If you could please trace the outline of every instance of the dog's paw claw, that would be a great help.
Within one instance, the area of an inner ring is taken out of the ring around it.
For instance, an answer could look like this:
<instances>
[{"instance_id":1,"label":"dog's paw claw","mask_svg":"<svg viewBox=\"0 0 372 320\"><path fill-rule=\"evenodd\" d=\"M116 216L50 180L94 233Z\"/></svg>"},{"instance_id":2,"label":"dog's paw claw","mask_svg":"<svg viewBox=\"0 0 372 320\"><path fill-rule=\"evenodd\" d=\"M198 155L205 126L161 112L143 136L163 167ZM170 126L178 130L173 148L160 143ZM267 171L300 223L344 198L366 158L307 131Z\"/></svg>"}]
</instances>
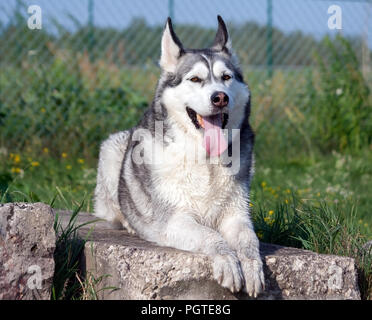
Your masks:
<instances>
[{"instance_id":1,"label":"dog's paw claw","mask_svg":"<svg viewBox=\"0 0 372 320\"><path fill-rule=\"evenodd\" d=\"M264 291L265 285L263 269L262 262L259 260L254 259L250 259L245 257L240 258L241 265L244 278L244 286L243 290L251 297L255 298Z\"/></svg>"},{"instance_id":2,"label":"dog's paw claw","mask_svg":"<svg viewBox=\"0 0 372 320\"><path fill-rule=\"evenodd\" d=\"M239 261L235 255L229 254L224 255L215 255L213 262L213 271L214 279L222 286L229 289L233 293L240 291L243 285L243 277Z\"/></svg>"}]
</instances>

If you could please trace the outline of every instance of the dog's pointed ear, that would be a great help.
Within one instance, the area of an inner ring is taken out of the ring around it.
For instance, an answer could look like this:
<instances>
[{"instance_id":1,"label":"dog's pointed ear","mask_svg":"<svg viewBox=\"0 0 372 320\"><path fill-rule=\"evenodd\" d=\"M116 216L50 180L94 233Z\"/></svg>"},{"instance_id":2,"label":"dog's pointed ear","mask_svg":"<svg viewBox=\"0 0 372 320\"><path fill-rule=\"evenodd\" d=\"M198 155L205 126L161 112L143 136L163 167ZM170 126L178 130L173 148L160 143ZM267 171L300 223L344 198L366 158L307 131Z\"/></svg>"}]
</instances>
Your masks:
<instances>
[{"instance_id":1,"label":"dog's pointed ear","mask_svg":"<svg viewBox=\"0 0 372 320\"><path fill-rule=\"evenodd\" d=\"M172 23L170 18L168 18L166 23L162 37L161 44L161 52L160 65L163 70L169 72L174 72L179 58L183 53L183 47L180 41L176 35L173 29Z\"/></svg>"},{"instance_id":2,"label":"dog's pointed ear","mask_svg":"<svg viewBox=\"0 0 372 320\"><path fill-rule=\"evenodd\" d=\"M220 15L217 16L218 22L218 29L213 43L212 48L221 51L227 49L227 51L231 51L231 41L230 41L226 25L224 21Z\"/></svg>"}]
</instances>

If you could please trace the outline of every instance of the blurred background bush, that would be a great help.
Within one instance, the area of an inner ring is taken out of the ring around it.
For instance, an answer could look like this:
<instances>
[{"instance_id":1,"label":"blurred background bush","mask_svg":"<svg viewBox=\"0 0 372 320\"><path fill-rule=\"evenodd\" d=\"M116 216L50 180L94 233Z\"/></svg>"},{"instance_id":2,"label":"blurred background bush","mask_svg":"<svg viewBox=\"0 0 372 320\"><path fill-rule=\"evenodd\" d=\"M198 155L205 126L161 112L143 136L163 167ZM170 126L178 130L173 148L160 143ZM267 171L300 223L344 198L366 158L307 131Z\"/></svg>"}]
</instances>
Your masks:
<instances>
[{"instance_id":1,"label":"blurred background bush","mask_svg":"<svg viewBox=\"0 0 372 320\"><path fill-rule=\"evenodd\" d=\"M185 3L175 0L142 1L100 1L88 0L76 2L65 0L63 6L58 1L32 1L42 7L42 30L30 30L27 26L29 1L2 1L0 9L3 18L0 30L0 140L1 146L13 151L38 150L47 147L54 156L67 149L71 155L82 155L91 163L96 160L99 142L112 132L133 126L152 97L159 73L158 63L161 32L167 15L173 16L177 33L187 47L199 48L208 46L214 38L217 12L222 14L228 22L233 45L240 59L247 80L253 93L253 125L258 134L257 153L281 153L296 155L299 149L305 153L341 151L358 151L371 144L372 128L370 88L371 72L371 38L367 31L371 28L371 3L347 1L339 3L343 10L343 33L327 28L327 9L332 1L210 1ZM277 25L289 31L282 31Z\"/></svg>"}]
</instances>

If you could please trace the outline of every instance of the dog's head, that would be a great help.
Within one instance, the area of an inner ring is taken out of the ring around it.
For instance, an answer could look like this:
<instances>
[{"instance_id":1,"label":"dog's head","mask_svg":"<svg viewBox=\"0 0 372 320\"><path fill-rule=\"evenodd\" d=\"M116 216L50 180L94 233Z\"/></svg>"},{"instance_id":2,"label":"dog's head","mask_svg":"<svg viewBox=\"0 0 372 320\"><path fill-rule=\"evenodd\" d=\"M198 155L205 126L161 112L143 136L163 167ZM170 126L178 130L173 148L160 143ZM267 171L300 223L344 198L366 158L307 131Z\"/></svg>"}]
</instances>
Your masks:
<instances>
[{"instance_id":1,"label":"dog's head","mask_svg":"<svg viewBox=\"0 0 372 320\"><path fill-rule=\"evenodd\" d=\"M162 88L160 97L161 101L171 115L188 131L194 131L198 135L204 136L205 146L209 154L218 156L228 147L221 129L228 128L239 128L244 116L246 106L250 96L248 88L244 82L242 74L237 64L237 60L232 51L231 44L226 26L222 18L218 15L218 29L212 47L205 49L185 49L174 31L169 17L162 36L160 65L162 70L162 79L160 84ZM208 133L209 140L205 139Z\"/></svg>"}]
</instances>

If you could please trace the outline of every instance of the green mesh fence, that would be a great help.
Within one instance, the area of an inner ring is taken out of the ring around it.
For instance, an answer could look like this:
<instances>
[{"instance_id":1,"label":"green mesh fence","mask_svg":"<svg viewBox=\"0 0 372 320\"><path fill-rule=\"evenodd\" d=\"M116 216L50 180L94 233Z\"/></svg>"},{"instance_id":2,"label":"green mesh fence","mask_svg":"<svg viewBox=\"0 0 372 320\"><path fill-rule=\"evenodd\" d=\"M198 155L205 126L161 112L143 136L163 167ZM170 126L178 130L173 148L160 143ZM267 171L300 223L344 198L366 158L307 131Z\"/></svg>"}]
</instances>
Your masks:
<instances>
[{"instance_id":1,"label":"green mesh fence","mask_svg":"<svg viewBox=\"0 0 372 320\"><path fill-rule=\"evenodd\" d=\"M370 126L359 127L368 119L371 109L369 89L371 81L372 1L261 0L207 1L156 0L152 1L47 0L31 1L0 0L0 149L10 151L40 152L46 148L53 154L60 154L62 150L69 150L69 154L82 154L87 158L96 159L99 142L112 132L133 126L152 98L160 70L158 66L161 32L167 16L172 16L177 34L186 47L200 48L211 45L217 25L216 15L220 13L227 22L233 45L253 94L252 126L260 133L258 140L282 148L296 145L309 151L319 144L320 148L342 148L370 142ZM334 4L342 9L342 30L330 29L328 23L333 14L327 11ZM355 112L343 120L344 111L330 111L336 122L323 121L315 131L320 116L328 117L324 106L332 105L333 109L350 111L350 102ZM29 20L35 12L27 12L32 4L41 8L41 29L30 29ZM366 137L349 138L367 130ZM348 129L344 136L337 130L337 126ZM319 137L324 137L328 144L318 143Z\"/></svg>"}]
</instances>

